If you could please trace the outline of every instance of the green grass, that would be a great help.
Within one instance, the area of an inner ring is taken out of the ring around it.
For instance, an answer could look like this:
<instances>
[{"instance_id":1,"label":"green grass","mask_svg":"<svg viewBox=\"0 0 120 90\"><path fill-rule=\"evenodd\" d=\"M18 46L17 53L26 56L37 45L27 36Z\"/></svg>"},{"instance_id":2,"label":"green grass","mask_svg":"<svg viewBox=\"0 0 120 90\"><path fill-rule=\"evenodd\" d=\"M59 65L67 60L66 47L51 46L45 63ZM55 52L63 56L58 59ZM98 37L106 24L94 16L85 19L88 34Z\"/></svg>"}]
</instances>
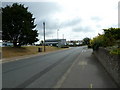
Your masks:
<instances>
[{"instance_id":1,"label":"green grass","mask_svg":"<svg viewBox=\"0 0 120 90\"><path fill-rule=\"evenodd\" d=\"M110 50L110 54L120 55L120 48L118 48L116 49Z\"/></svg>"},{"instance_id":2,"label":"green grass","mask_svg":"<svg viewBox=\"0 0 120 90\"><path fill-rule=\"evenodd\" d=\"M107 47L106 48L110 53L111 54L116 55L120 55L120 48L117 47L119 46L116 45Z\"/></svg>"}]
</instances>

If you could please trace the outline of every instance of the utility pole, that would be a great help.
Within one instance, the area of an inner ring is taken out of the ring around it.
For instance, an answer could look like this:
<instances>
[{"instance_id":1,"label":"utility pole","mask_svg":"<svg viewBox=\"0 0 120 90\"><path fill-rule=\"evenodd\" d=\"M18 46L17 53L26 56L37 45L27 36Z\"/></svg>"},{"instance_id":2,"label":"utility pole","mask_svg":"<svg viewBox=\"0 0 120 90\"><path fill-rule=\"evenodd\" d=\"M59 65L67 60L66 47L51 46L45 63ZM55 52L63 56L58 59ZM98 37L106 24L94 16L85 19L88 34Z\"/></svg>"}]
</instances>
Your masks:
<instances>
[{"instance_id":1,"label":"utility pole","mask_svg":"<svg viewBox=\"0 0 120 90\"><path fill-rule=\"evenodd\" d=\"M44 53L46 51L45 46L45 22L43 22L43 26L44 34Z\"/></svg>"}]
</instances>

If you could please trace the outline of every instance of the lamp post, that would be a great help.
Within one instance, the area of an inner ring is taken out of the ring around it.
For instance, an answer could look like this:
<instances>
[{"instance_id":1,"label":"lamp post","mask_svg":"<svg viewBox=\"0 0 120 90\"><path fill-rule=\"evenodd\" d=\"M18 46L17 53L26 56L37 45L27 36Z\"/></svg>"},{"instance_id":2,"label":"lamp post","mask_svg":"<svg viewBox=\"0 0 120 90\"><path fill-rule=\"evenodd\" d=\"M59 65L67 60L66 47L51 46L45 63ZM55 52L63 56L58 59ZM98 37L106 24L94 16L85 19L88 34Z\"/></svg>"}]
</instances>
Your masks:
<instances>
[{"instance_id":1,"label":"lamp post","mask_svg":"<svg viewBox=\"0 0 120 90\"><path fill-rule=\"evenodd\" d=\"M45 46L45 22L43 22L43 26L44 34L44 53L46 51Z\"/></svg>"},{"instance_id":2,"label":"lamp post","mask_svg":"<svg viewBox=\"0 0 120 90\"><path fill-rule=\"evenodd\" d=\"M63 40L64 38L64 33L63 35Z\"/></svg>"},{"instance_id":3,"label":"lamp post","mask_svg":"<svg viewBox=\"0 0 120 90\"><path fill-rule=\"evenodd\" d=\"M59 34L58 33L59 29L57 29L57 39L59 39Z\"/></svg>"}]
</instances>

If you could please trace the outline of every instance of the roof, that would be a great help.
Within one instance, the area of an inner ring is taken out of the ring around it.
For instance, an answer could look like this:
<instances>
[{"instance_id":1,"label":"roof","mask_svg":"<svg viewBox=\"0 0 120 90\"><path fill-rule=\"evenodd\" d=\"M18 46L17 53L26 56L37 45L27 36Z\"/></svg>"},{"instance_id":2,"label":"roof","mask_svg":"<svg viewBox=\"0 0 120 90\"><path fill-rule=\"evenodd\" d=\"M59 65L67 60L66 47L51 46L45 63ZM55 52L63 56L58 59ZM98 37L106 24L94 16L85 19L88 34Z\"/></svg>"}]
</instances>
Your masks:
<instances>
[{"instance_id":1,"label":"roof","mask_svg":"<svg viewBox=\"0 0 120 90\"><path fill-rule=\"evenodd\" d=\"M67 40L65 39L48 39L44 41L47 42L57 42L63 40Z\"/></svg>"},{"instance_id":2,"label":"roof","mask_svg":"<svg viewBox=\"0 0 120 90\"><path fill-rule=\"evenodd\" d=\"M58 42L44 42L47 44L58 44Z\"/></svg>"}]
</instances>

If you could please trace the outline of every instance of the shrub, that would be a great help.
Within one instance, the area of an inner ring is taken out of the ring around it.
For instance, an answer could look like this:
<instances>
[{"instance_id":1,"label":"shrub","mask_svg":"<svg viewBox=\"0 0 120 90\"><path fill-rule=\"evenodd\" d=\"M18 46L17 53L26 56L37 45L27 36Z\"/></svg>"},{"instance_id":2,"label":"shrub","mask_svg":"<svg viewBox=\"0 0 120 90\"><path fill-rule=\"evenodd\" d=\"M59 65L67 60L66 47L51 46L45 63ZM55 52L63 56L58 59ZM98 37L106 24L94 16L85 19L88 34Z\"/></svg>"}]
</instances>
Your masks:
<instances>
[{"instance_id":1,"label":"shrub","mask_svg":"<svg viewBox=\"0 0 120 90\"><path fill-rule=\"evenodd\" d=\"M118 49L114 49L110 51L110 54L113 54L120 55L120 48L116 48Z\"/></svg>"},{"instance_id":2,"label":"shrub","mask_svg":"<svg viewBox=\"0 0 120 90\"><path fill-rule=\"evenodd\" d=\"M92 39L94 40L90 40L90 45L92 46L93 50L98 50L100 46L104 46L104 42L105 44L104 39L104 35L100 35L94 38Z\"/></svg>"},{"instance_id":3,"label":"shrub","mask_svg":"<svg viewBox=\"0 0 120 90\"><path fill-rule=\"evenodd\" d=\"M108 29L102 29L104 30L104 34L102 35L99 34L99 35L91 40L90 41L90 45L92 46L93 50L96 50L100 47L104 47L113 46L117 44L120 49L120 28L110 28ZM119 51L117 50L115 50L110 52L116 53L114 52L119 53Z\"/></svg>"}]
</instances>

